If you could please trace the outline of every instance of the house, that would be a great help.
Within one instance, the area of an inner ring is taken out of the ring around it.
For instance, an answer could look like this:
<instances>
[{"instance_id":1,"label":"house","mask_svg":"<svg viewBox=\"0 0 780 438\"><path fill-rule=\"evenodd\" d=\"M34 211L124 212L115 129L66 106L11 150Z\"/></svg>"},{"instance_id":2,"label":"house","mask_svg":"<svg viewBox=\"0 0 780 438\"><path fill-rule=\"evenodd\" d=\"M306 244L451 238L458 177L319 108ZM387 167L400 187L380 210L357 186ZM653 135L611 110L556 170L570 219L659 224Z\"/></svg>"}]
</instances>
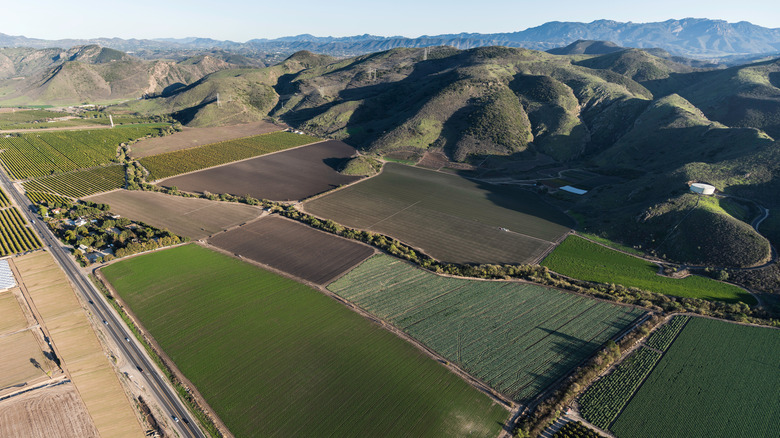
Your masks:
<instances>
[{"instance_id":1,"label":"house","mask_svg":"<svg viewBox=\"0 0 780 438\"><path fill-rule=\"evenodd\" d=\"M74 227L76 226L74 221L70 219L65 219L64 222L67 226Z\"/></svg>"},{"instance_id":2,"label":"house","mask_svg":"<svg viewBox=\"0 0 780 438\"><path fill-rule=\"evenodd\" d=\"M86 220L82 218L78 218L74 223L74 224L76 227L80 227L86 225L87 223L87 221Z\"/></svg>"}]
</instances>

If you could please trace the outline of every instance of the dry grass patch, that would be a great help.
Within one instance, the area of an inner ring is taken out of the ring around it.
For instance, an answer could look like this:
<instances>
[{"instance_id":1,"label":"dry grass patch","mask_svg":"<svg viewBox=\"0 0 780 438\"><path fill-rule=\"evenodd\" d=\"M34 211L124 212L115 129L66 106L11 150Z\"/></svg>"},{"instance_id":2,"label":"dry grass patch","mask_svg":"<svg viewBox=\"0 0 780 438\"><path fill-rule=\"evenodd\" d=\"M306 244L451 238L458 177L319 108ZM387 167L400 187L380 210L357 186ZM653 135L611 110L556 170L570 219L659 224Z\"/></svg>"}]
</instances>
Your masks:
<instances>
[{"instance_id":1,"label":"dry grass patch","mask_svg":"<svg viewBox=\"0 0 780 438\"><path fill-rule=\"evenodd\" d=\"M179 197L153 192L129 191L122 190L87 198L90 201L109 204L112 211L126 217L141 221L158 228L166 228L176 234L189 237L196 240L255 219L261 214L260 208L243 204L212 201L204 199Z\"/></svg>"},{"instance_id":2,"label":"dry grass patch","mask_svg":"<svg viewBox=\"0 0 780 438\"><path fill-rule=\"evenodd\" d=\"M0 382L0 390L5 389L11 386L21 384L40 377L46 376L46 371L49 371L49 366L33 333L28 330L13 334L0 336Z\"/></svg>"},{"instance_id":3,"label":"dry grass patch","mask_svg":"<svg viewBox=\"0 0 780 438\"><path fill-rule=\"evenodd\" d=\"M15 296L11 291L0 293L0 335L25 328L28 325L27 320Z\"/></svg>"},{"instance_id":4,"label":"dry grass patch","mask_svg":"<svg viewBox=\"0 0 780 438\"><path fill-rule=\"evenodd\" d=\"M91 419L73 384L66 384L37 390L0 402L0 436L7 437L85 438L96 438L100 436Z\"/></svg>"},{"instance_id":5,"label":"dry grass patch","mask_svg":"<svg viewBox=\"0 0 780 438\"><path fill-rule=\"evenodd\" d=\"M53 343L71 379L78 390L100 436L128 437L143 436L143 432L130 403L121 386L117 376L110 364L66 276L48 252L38 252L14 259L12 263L16 266L29 295L48 329Z\"/></svg>"}]
</instances>

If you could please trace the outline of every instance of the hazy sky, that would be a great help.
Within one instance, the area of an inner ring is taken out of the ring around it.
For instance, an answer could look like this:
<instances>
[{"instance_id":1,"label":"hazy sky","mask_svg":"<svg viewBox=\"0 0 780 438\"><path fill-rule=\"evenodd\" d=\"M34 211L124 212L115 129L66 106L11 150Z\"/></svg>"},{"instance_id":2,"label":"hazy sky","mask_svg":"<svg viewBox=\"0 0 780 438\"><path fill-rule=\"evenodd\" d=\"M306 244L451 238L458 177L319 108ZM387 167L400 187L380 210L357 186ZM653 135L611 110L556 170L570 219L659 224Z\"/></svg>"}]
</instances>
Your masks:
<instances>
[{"instance_id":1,"label":"hazy sky","mask_svg":"<svg viewBox=\"0 0 780 438\"><path fill-rule=\"evenodd\" d=\"M347 36L367 33L386 36L399 35L412 37L448 33L473 32L488 33L518 31L550 21L577 21L588 22L598 19L609 19L619 21L648 22L687 17L722 19L732 22L745 20L765 27L780 28L780 7L775 0L701 0L603 1L571 0L556 1L498 0L402 0L380 1L334 0L278 0L274 1L226 0L155 0L72 2L60 0L7 0L1 10L0 33L48 39L111 37L134 38L183 37L194 36L243 42L253 38L270 38L308 33L320 36Z\"/></svg>"}]
</instances>

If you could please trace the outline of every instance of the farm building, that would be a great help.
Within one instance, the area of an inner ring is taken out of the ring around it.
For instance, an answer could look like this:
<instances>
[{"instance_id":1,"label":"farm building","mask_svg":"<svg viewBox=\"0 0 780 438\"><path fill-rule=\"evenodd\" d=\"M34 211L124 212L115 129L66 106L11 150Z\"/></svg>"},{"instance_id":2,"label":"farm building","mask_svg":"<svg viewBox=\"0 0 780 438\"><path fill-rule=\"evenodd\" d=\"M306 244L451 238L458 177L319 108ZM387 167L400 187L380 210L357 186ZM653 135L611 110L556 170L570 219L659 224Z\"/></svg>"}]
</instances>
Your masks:
<instances>
[{"instance_id":1,"label":"farm building","mask_svg":"<svg viewBox=\"0 0 780 438\"><path fill-rule=\"evenodd\" d=\"M16 286L15 278L10 268L9 264L7 260L3 259L4 260L0 260L0 290L4 290L9 289Z\"/></svg>"},{"instance_id":2,"label":"farm building","mask_svg":"<svg viewBox=\"0 0 780 438\"><path fill-rule=\"evenodd\" d=\"M715 191L715 187L711 185L702 183L693 183L690 187L691 191L698 194L709 195L713 195Z\"/></svg>"},{"instance_id":3,"label":"farm building","mask_svg":"<svg viewBox=\"0 0 780 438\"><path fill-rule=\"evenodd\" d=\"M560 191L561 190L578 195L582 195L588 192L586 191L588 190L581 189L568 185L560 187Z\"/></svg>"}]
</instances>

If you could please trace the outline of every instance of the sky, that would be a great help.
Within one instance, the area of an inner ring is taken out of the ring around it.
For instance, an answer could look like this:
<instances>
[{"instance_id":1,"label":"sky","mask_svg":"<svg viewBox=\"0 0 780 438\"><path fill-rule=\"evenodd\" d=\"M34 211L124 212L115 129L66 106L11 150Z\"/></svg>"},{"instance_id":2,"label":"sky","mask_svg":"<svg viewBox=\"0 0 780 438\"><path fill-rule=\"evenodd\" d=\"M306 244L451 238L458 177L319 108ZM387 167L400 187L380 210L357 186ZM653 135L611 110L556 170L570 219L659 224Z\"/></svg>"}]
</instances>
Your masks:
<instances>
[{"instance_id":1,"label":"sky","mask_svg":"<svg viewBox=\"0 0 780 438\"><path fill-rule=\"evenodd\" d=\"M640 22L650 22L689 17L721 19L731 22L748 21L765 27L780 28L780 9L775 0L692 0L613 1L557 0L394 0L390 1L322 0L269 1L265 0L154 0L125 0L102 2L75 2L44 0L28 1L10 0L3 6L0 33L47 39L114 37L126 38L201 37L242 42L255 38L273 38L307 33L319 36L344 36L366 34L389 36L400 35L409 37L466 32L490 33L519 31L551 21L573 21L588 22L599 19Z\"/></svg>"}]
</instances>

